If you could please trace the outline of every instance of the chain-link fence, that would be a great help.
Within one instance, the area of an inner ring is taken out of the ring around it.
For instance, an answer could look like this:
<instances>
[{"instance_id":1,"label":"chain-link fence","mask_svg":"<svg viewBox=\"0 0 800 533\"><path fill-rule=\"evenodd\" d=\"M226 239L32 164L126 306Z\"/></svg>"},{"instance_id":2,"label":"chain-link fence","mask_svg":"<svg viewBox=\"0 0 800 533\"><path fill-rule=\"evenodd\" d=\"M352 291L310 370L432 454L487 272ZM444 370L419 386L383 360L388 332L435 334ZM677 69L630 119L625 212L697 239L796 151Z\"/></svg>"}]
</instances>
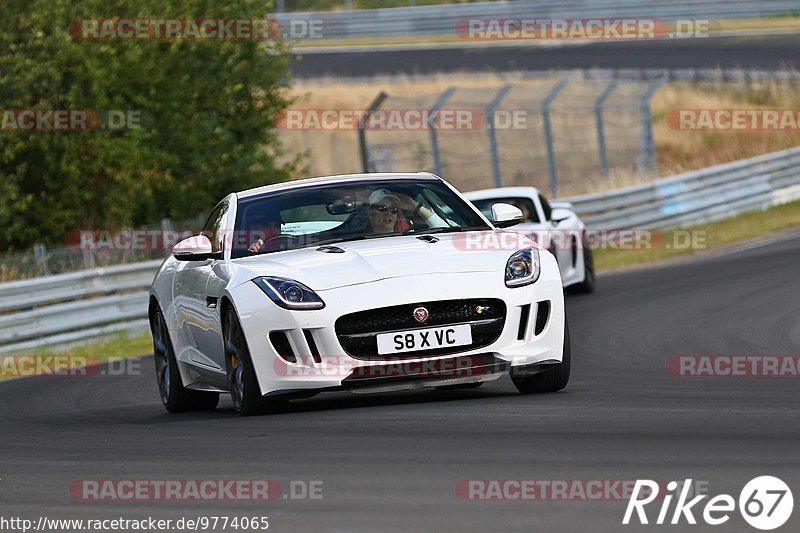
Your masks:
<instances>
[{"instance_id":1,"label":"chain-link fence","mask_svg":"<svg viewBox=\"0 0 800 533\"><path fill-rule=\"evenodd\" d=\"M461 112L480 117L466 128L450 127L431 118L431 127L424 131L400 128L389 128L372 131L367 124L365 134L369 171L428 170L447 177L464 191L494 186L535 185L556 195L563 191L577 190L588 182L606 180L613 174L654 176L658 174L650 118L649 100L662 81L578 80L562 79L523 84L511 84L490 88L450 88L440 94L410 97L387 97L375 113L421 109L434 113Z\"/></svg>"},{"instance_id":2,"label":"chain-link fence","mask_svg":"<svg viewBox=\"0 0 800 533\"><path fill-rule=\"evenodd\" d=\"M178 223L165 218L159 226L147 226L139 228L89 228L69 232L64 246L35 245L32 249L16 251L8 251L0 255L0 282L25 279L41 276L75 271L165 258L178 241L197 234L202 227L206 214L190 220Z\"/></svg>"},{"instance_id":3,"label":"chain-link fence","mask_svg":"<svg viewBox=\"0 0 800 533\"><path fill-rule=\"evenodd\" d=\"M395 96L388 90L370 105L351 112L362 118L362 132L355 132L356 127L341 127L341 122L326 127L324 121L310 121L282 132L283 141L289 149L308 153L308 175L318 175L365 171L382 172L427 170L443 176L465 191L495 186L534 185L555 195L572 194L607 188L610 179L638 179L658 176L653 138L649 100L664 79L595 79L564 76L510 82L482 87L451 87L438 93Z\"/></svg>"}]
</instances>

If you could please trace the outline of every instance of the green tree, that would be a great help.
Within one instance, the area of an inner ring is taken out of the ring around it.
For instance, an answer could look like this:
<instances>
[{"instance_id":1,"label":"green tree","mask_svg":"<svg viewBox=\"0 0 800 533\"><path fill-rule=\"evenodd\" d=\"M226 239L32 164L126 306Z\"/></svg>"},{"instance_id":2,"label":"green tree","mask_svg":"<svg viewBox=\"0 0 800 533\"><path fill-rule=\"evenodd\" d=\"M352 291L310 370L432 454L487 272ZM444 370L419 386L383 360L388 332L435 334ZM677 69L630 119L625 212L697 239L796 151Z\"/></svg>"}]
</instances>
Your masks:
<instances>
[{"instance_id":1,"label":"green tree","mask_svg":"<svg viewBox=\"0 0 800 533\"><path fill-rule=\"evenodd\" d=\"M60 244L69 231L79 228L134 226L158 222L163 216L181 220L209 210L218 199L232 191L288 179L295 166L277 162L284 159L275 128L276 116L291 103L288 91L289 50L282 42L257 40L77 40L68 29L80 19L107 18L178 18L251 19L265 17L273 6L257 0L170 0L4 0L0 6L0 110L133 110L143 112L142 129L129 131L43 132L0 130L0 245L0 249L27 247L36 242Z\"/></svg>"}]
</instances>

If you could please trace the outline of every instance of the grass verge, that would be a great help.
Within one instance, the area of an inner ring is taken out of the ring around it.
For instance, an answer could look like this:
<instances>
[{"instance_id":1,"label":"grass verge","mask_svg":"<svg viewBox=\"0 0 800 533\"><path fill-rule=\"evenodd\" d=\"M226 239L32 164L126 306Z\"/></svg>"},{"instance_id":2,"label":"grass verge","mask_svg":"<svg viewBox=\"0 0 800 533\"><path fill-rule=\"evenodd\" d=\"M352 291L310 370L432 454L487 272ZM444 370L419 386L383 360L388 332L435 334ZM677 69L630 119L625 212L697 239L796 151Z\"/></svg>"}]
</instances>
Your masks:
<instances>
[{"instance_id":1,"label":"grass verge","mask_svg":"<svg viewBox=\"0 0 800 533\"><path fill-rule=\"evenodd\" d=\"M61 347L47 347L24 350L0 356L0 382L19 377L28 377L39 374L51 374L62 375L71 369L86 367L110 361L140 356L152 353L152 338L149 332L129 336L123 333L112 335L84 344Z\"/></svg>"},{"instance_id":2,"label":"grass verge","mask_svg":"<svg viewBox=\"0 0 800 533\"><path fill-rule=\"evenodd\" d=\"M764 237L793 228L800 228L800 200L763 211L747 213L722 221L675 230L665 231L663 242L667 244L685 241L687 233L699 237L698 243L703 242L702 246L689 247L673 245L668 249L665 245L646 250L622 250L600 249L594 250L595 267L599 272L663 261L681 257L689 257L693 255L700 255L732 245Z\"/></svg>"}]
</instances>

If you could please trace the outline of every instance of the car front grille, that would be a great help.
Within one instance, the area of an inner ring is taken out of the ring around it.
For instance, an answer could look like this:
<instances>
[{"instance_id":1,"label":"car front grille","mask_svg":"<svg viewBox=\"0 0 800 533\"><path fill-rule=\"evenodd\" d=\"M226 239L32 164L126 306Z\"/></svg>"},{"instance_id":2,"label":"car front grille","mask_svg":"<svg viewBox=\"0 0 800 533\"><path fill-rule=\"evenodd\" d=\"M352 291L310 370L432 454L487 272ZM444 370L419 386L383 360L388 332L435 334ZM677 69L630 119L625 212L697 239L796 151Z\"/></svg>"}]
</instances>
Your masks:
<instances>
[{"instance_id":1,"label":"car front grille","mask_svg":"<svg viewBox=\"0 0 800 533\"><path fill-rule=\"evenodd\" d=\"M388 358L398 359L447 355L488 346L498 339L505 323L506 311L505 303L498 299L461 299L407 304L362 311L342 316L335 323L336 334L344 350L352 357L362 360L384 360ZM455 347L401 353L390 355L378 355L376 336L379 334L470 323L473 343ZM416 321L412 312L419 307L426 307L430 317L423 324Z\"/></svg>"}]
</instances>

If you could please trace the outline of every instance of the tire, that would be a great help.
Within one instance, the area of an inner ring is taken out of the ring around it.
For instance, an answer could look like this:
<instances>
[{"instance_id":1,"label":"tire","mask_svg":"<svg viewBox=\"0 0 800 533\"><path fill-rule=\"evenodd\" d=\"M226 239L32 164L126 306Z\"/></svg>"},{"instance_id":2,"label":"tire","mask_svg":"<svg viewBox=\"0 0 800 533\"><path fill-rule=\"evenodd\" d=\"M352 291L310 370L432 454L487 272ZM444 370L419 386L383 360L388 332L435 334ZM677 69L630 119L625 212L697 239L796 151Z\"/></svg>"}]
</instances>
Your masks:
<instances>
[{"instance_id":1,"label":"tire","mask_svg":"<svg viewBox=\"0 0 800 533\"><path fill-rule=\"evenodd\" d=\"M438 390L446 391L449 390L457 390L474 389L478 388L484 384L484 382L472 382L474 383L469 383L449 385L441 386L435 388Z\"/></svg>"},{"instance_id":2,"label":"tire","mask_svg":"<svg viewBox=\"0 0 800 533\"><path fill-rule=\"evenodd\" d=\"M226 312L223 326L226 364L232 400L236 411L243 416L253 416L279 412L288 406L288 401L279 399L263 397L252 363L246 341L237 315L232 306L228 306Z\"/></svg>"},{"instance_id":3,"label":"tire","mask_svg":"<svg viewBox=\"0 0 800 533\"><path fill-rule=\"evenodd\" d=\"M187 389L183 386L174 352L162 312L159 308L153 316L151 323L151 330L154 342L154 353L156 376L160 396L163 404L170 413L193 411L206 411L216 409L219 399L219 393L214 392L198 391Z\"/></svg>"},{"instance_id":4,"label":"tire","mask_svg":"<svg viewBox=\"0 0 800 533\"><path fill-rule=\"evenodd\" d=\"M595 272L592 251L585 245L583 250L584 264L584 281L578 284L574 285L574 292L588 294L594 292L595 288Z\"/></svg>"},{"instance_id":5,"label":"tire","mask_svg":"<svg viewBox=\"0 0 800 533\"><path fill-rule=\"evenodd\" d=\"M519 392L523 394L555 392L564 389L569 381L570 369L571 353L569 331L568 326L565 321L565 326L563 352L562 362L560 364L552 365L548 370L530 375L511 375L512 381Z\"/></svg>"}]
</instances>

